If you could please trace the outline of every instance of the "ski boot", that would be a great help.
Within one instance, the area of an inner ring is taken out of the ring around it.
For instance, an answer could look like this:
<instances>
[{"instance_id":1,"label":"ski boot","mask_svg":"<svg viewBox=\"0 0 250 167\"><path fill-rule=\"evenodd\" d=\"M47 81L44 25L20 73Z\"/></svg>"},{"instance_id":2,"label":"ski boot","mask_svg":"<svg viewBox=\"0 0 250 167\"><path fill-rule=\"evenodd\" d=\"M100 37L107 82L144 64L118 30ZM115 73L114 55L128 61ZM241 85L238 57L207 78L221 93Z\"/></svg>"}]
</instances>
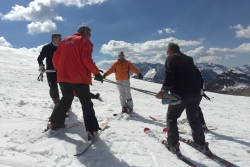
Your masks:
<instances>
[{"instance_id":1,"label":"ski boot","mask_svg":"<svg viewBox=\"0 0 250 167\"><path fill-rule=\"evenodd\" d=\"M86 131L87 135L88 142L89 141L93 141L95 138L98 132L97 131L93 131L92 134L90 131Z\"/></svg>"},{"instance_id":2,"label":"ski boot","mask_svg":"<svg viewBox=\"0 0 250 167\"><path fill-rule=\"evenodd\" d=\"M177 156L177 157L181 159L182 157L182 155L179 148L180 144L179 141L175 146L170 144L165 140L163 140L163 144L167 147L168 150Z\"/></svg>"}]
</instances>

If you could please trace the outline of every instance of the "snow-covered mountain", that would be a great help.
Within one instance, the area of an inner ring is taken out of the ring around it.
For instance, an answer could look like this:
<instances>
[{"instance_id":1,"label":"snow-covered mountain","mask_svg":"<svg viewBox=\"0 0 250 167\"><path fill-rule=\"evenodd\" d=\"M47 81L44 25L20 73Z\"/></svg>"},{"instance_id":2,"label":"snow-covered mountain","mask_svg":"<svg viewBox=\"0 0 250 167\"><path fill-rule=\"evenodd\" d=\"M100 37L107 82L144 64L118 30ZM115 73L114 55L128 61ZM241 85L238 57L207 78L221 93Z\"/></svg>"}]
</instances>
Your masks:
<instances>
[{"instance_id":1,"label":"snow-covered mountain","mask_svg":"<svg viewBox=\"0 0 250 167\"><path fill-rule=\"evenodd\" d=\"M230 94L239 95L243 95L250 96L250 94L248 90L249 87L250 89L250 82L249 78L250 74L250 64L245 65L241 67L238 67L228 68L222 65L210 63L196 63L195 65L198 67L202 74L206 84L206 90L209 91L213 92ZM135 64L135 65L140 71L144 77L144 81L145 80L157 83L162 83L165 74L164 71L164 65L162 64L138 63L139 64ZM132 77L137 78L137 76L133 74Z\"/></svg>"},{"instance_id":2,"label":"snow-covered mountain","mask_svg":"<svg viewBox=\"0 0 250 167\"><path fill-rule=\"evenodd\" d=\"M198 67L202 74L204 79L205 83L209 83L214 80L217 75L222 73L228 70L228 68L222 65L210 63L196 63L195 65Z\"/></svg>"},{"instance_id":3,"label":"snow-covered mountain","mask_svg":"<svg viewBox=\"0 0 250 167\"><path fill-rule=\"evenodd\" d=\"M213 92L238 95L243 95L250 96L250 64L248 64L241 67L235 67L231 68L226 71L222 73L217 75L215 79L206 85L207 89L208 90Z\"/></svg>"},{"instance_id":4,"label":"snow-covered mountain","mask_svg":"<svg viewBox=\"0 0 250 167\"><path fill-rule=\"evenodd\" d=\"M162 83L162 81L164 78L165 73L164 72L164 65L159 63L155 64L147 63L139 63L134 65L138 68L145 78L144 80L150 80L156 83ZM199 63L195 64L200 70L202 72L205 82L208 83L215 79L216 76L228 70L228 68L218 64L206 63ZM131 76L136 78L135 75L133 75Z\"/></svg>"}]
</instances>

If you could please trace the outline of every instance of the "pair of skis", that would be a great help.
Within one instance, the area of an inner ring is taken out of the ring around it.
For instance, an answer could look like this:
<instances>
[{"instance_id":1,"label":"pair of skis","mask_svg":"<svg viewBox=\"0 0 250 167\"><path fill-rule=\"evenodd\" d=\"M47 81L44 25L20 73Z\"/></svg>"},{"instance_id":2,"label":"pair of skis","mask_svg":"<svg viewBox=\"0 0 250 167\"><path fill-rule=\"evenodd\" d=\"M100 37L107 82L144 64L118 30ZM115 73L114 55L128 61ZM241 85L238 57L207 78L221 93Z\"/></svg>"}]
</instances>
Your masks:
<instances>
[{"instance_id":1,"label":"pair of skis","mask_svg":"<svg viewBox=\"0 0 250 167\"><path fill-rule=\"evenodd\" d=\"M80 126L84 124L84 120L80 120L82 121L78 121L74 123L70 124L65 124L63 128L59 128L64 131L65 130L78 126ZM51 129L47 128L41 133L47 132L47 131ZM49 126L48 124L47 126ZM53 131L52 129L51 131Z\"/></svg>"},{"instance_id":2,"label":"pair of skis","mask_svg":"<svg viewBox=\"0 0 250 167\"><path fill-rule=\"evenodd\" d=\"M85 143L84 144L81 148L77 150L77 152L73 155L75 156L79 156L83 154L94 142L99 136L102 132L107 126L108 124L108 120L104 120L99 127L100 127L100 128L95 136L90 140ZM84 121L82 120L80 121L79 121L75 123L69 124L65 124L64 128L60 128L60 130L65 131L71 128L83 125L84 123ZM51 129L49 129L48 128L44 130L43 133L48 131L49 130ZM58 130L50 130L52 131L56 131ZM50 131L49 133L51 133Z\"/></svg>"},{"instance_id":3,"label":"pair of skis","mask_svg":"<svg viewBox=\"0 0 250 167\"><path fill-rule=\"evenodd\" d=\"M100 135L107 126L108 124L108 120L104 120L99 127L100 127L100 130L98 130L97 134L90 140L85 143L84 144L80 149L78 149L75 155L75 156L79 156L81 155L93 144L97 137L101 136Z\"/></svg>"},{"instance_id":4,"label":"pair of skis","mask_svg":"<svg viewBox=\"0 0 250 167\"><path fill-rule=\"evenodd\" d=\"M151 116L149 116L150 118L151 119L156 122L165 123L166 123L166 120L158 119ZM189 123L188 119L184 118L185 119L178 120L178 123L182 124ZM215 130L218 128L215 126L207 126L207 130Z\"/></svg>"},{"instance_id":5,"label":"pair of skis","mask_svg":"<svg viewBox=\"0 0 250 167\"><path fill-rule=\"evenodd\" d=\"M228 167L238 167L238 166L218 156L214 154L211 156L212 155L208 155L201 151L194 142L195 141L184 139L186 138L180 137L179 136L179 140L188 145L194 148L205 155L211 159L215 160L215 161L220 163ZM156 139L158 142L165 145L166 140L163 140L158 137L153 131L148 128L146 128L144 129L144 133L145 133L152 138ZM179 156L177 155L178 158L182 161L188 165L192 167L196 167L197 166L190 161L184 156L183 155ZM165 132L166 134L167 130L165 127L163 130L164 134Z\"/></svg>"}]
</instances>

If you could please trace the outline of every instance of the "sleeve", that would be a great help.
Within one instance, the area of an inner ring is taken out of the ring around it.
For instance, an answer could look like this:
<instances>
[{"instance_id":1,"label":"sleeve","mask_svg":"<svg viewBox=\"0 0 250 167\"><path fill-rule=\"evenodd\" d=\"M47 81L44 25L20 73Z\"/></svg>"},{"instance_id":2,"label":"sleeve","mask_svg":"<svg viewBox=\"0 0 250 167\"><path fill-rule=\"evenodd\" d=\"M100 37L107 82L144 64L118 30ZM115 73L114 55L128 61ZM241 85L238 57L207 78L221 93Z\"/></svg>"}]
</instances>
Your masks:
<instances>
[{"instance_id":1,"label":"sleeve","mask_svg":"<svg viewBox=\"0 0 250 167\"><path fill-rule=\"evenodd\" d=\"M128 65L130 70L134 73L138 75L139 73L140 75L140 71L129 61L128 60Z\"/></svg>"},{"instance_id":2,"label":"sleeve","mask_svg":"<svg viewBox=\"0 0 250 167\"><path fill-rule=\"evenodd\" d=\"M175 65L174 58L173 56L168 56L165 63L165 76L162 88L162 90L168 90L175 85L174 84L174 83L176 71Z\"/></svg>"},{"instance_id":3,"label":"sleeve","mask_svg":"<svg viewBox=\"0 0 250 167\"><path fill-rule=\"evenodd\" d=\"M37 59L38 63L39 64L43 64L43 61L47 54L47 53L46 49L47 51L46 46L43 46L42 50L41 50L40 54Z\"/></svg>"},{"instance_id":4,"label":"sleeve","mask_svg":"<svg viewBox=\"0 0 250 167\"><path fill-rule=\"evenodd\" d=\"M111 74L115 71L115 68L116 62L114 62L111 67L111 68L106 71L105 74L107 76Z\"/></svg>"},{"instance_id":5,"label":"sleeve","mask_svg":"<svg viewBox=\"0 0 250 167\"><path fill-rule=\"evenodd\" d=\"M82 41L83 44L82 49L81 58L83 63L90 71L92 73L95 75L99 73L99 69L98 68L94 62L92 58L93 45L90 41L85 39L87 41Z\"/></svg>"},{"instance_id":6,"label":"sleeve","mask_svg":"<svg viewBox=\"0 0 250 167\"><path fill-rule=\"evenodd\" d=\"M195 71L196 75L197 78L200 83L201 89L205 89L205 85L204 80L202 74L198 68L199 67L193 66L195 67Z\"/></svg>"},{"instance_id":7,"label":"sleeve","mask_svg":"<svg viewBox=\"0 0 250 167\"><path fill-rule=\"evenodd\" d=\"M59 47L61 46L60 44L54 53L52 58L52 62L55 69L58 70L58 67L60 59L60 52L61 48Z\"/></svg>"}]
</instances>

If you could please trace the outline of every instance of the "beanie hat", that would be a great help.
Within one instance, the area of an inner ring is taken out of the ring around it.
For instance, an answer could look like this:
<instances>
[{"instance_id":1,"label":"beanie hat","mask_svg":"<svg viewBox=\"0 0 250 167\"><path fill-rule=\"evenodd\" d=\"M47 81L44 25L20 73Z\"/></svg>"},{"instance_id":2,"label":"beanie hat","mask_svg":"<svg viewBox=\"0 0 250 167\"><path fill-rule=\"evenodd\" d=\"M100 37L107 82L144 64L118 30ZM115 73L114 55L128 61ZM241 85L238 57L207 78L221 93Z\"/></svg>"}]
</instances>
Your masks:
<instances>
[{"instance_id":1,"label":"beanie hat","mask_svg":"<svg viewBox=\"0 0 250 167\"><path fill-rule=\"evenodd\" d=\"M123 52L122 51L119 53L119 57L121 55L125 56Z\"/></svg>"}]
</instances>

